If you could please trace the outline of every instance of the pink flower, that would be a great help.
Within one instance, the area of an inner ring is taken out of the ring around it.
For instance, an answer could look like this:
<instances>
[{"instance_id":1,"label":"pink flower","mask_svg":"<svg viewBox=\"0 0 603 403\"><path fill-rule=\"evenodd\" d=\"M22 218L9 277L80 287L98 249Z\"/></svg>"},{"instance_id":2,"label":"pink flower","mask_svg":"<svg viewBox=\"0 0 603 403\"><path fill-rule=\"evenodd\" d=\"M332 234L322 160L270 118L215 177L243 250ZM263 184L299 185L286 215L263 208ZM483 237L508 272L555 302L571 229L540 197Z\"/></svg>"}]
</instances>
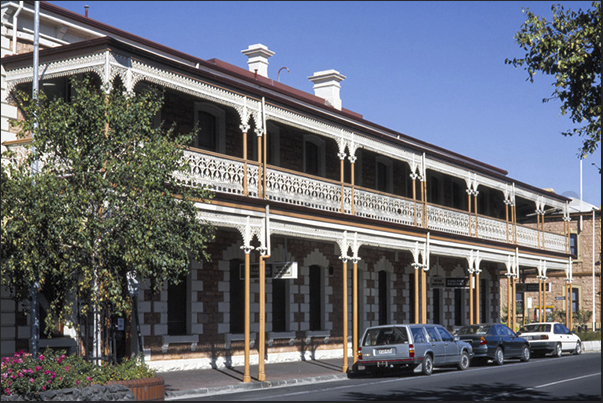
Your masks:
<instances>
[{"instance_id":1,"label":"pink flower","mask_svg":"<svg viewBox=\"0 0 603 403\"><path fill-rule=\"evenodd\" d=\"M39 358L40 361L43 361L44 359L44 357L41 353L38 358Z\"/></svg>"},{"instance_id":2,"label":"pink flower","mask_svg":"<svg viewBox=\"0 0 603 403\"><path fill-rule=\"evenodd\" d=\"M6 395L10 395L11 393L9 388L6 388L4 391Z\"/></svg>"},{"instance_id":3,"label":"pink flower","mask_svg":"<svg viewBox=\"0 0 603 403\"><path fill-rule=\"evenodd\" d=\"M30 383L34 383L36 381L32 378L30 378Z\"/></svg>"},{"instance_id":4,"label":"pink flower","mask_svg":"<svg viewBox=\"0 0 603 403\"><path fill-rule=\"evenodd\" d=\"M86 378L89 382L91 379L91 377L87 376L86 377Z\"/></svg>"},{"instance_id":5,"label":"pink flower","mask_svg":"<svg viewBox=\"0 0 603 403\"><path fill-rule=\"evenodd\" d=\"M40 366L36 366L36 372L42 369Z\"/></svg>"},{"instance_id":6,"label":"pink flower","mask_svg":"<svg viewBox=\"0 0 603 403\"><path fill-rule=\"evenodd\" d=\"M69 366L65 366L65 371L68 372L69 372L70 368Z\"/></svg>"},{"instance_id":7,"label":"pink flower","mask_svg":"<svg viewBox=\"0 0 603 403\"><path fill-rule=\"evenodd\" d=\"M78 380L76 380L76 385L78 385L79 387L80 381Z\"/></svg>"},{"instance_id":8,"label":"pink flower","mask_svg":"<svg viewBox=\"0 0 603 403\"><path fill-rule=\"evenodd\" d=\"M46 387L44 386L42 386L41 390L44 391L46 390Z\"/></svg>"}]
</instances>

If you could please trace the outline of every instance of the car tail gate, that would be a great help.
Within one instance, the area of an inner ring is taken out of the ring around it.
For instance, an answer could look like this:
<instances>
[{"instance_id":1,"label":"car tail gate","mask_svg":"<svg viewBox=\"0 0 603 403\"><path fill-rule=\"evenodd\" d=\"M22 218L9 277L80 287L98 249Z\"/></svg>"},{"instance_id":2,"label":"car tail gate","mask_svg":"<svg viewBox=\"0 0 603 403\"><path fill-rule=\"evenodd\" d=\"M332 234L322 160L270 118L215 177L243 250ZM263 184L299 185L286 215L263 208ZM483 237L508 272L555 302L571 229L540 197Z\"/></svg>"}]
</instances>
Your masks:
<instances>
[{"instance_id":1,"label":"car tail gate","mask_svg":"<svg viewBox=\"0 0 603 403\"><path fill-rule=\"evenodd\" d=\"M404 360L412 358L411 351L411 346L409 343L408 334L405 327L395 327L379 327L367 329L358 352L358 358L364 362L379 361L393 361Z\"/></svg>"}]
</instances>

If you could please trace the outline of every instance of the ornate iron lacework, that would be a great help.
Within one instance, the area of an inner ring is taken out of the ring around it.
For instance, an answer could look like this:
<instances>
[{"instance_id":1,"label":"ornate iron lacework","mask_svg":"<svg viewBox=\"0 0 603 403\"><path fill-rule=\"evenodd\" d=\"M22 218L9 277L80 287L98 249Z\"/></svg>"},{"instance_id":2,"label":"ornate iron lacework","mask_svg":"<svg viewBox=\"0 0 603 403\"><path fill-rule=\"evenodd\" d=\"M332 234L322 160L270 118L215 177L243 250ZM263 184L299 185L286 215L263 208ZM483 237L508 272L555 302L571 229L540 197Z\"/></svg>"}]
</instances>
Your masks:
<instances>
[{"instance_id":1,"label":"ornate iron lacework","mask_svg":"<svg viewBox=\"0 0 603 403\"><path fill-rule=\"evenodd\" d=\"M452 233L467 235L469 230L469 222L470 216L466 213L462 213L457 211L445 209L429 205L427 207L427 224L428 228L442 231ZM474 223L472 223L471 230L474 235Z\"/></svg>"},{"instance_id":2,"label":"ornate iron lacework","mask_svg":"<svg viewBox=\"0 0 603 403\"><path fill-rule=\"evenodd\" d=\"M421 204L403 199L367 192L362 190L356 189L354 192L354 211L357 216L375 219L384 220L391 222L412 225L415 220L414 215L416 209L417 222L421 222L422 214L422 208Z\"/></svg>"},{"instance_id":3,"label":"ornate iron lacework","mask_svg":"<svg viewBox=\"0 0 603 403\"><path fill-rule=\"evenodd\" d=\"M335 184L275 170L268 170L266 189L268 199L281 202L309 207L322 210L331 211L340 211L341 205L341 186Z\"/></svg>"}]
</instances>

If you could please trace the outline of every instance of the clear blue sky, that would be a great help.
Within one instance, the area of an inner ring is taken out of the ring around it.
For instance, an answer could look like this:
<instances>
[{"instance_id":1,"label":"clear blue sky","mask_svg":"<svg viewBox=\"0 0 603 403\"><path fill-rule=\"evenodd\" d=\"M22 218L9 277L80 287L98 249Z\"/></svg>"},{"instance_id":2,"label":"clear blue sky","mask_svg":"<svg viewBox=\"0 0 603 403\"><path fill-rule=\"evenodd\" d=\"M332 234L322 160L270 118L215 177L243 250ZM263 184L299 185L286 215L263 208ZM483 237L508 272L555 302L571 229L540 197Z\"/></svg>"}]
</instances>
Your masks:
<instances>
[{"instance_id":1,"label":"clear blue sky","mask_svg":"<svg viewBox=\"0 0 603 403\"><path fill-rule=\"evenodd\" d=\"M275 79L282 66L280 82L313 94L312 84L307 78L317 71L334 69L347 77L341 84L341 95L343 107L362 114L367 120L506 170L510 178L572 197L580 196L580 163L577 157L582 138L564 137L560 133L573 127L568 117L560 116L559 101L541 102L553 92L552 77L537 76L534 83L526 82L527 72L504 63L505 59L525 55L513 38L525 20L524 7L548 19L552 17L551 5L560 3L573 10L590 8L590 2L577 1L423 2L368 2L180 1L51 1L56 5L83 14L85 5L89 5L89 17L194 56L206 59L216 58L247 69L247 57L240 52L251 44L262 43L276 54L269 59L268 77ZM601 177L593 163L601 167L601 149L583 161L583 197L586 202L601 206Z\"/></svg>"}]
</instances>

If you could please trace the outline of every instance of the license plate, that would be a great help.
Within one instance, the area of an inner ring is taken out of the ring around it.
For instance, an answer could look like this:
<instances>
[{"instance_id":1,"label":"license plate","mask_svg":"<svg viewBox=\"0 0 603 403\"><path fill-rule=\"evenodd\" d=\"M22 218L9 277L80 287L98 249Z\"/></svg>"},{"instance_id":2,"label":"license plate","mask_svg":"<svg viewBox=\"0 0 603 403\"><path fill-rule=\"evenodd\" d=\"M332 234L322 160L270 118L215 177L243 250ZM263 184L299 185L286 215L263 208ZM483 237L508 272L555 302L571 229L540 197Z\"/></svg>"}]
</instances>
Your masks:
<instances>
[{"instance_id":1,"label":"license plate","mask_svg":"<svg viewBox=\"0 0 603 403\"><path fill-rule=\"evenodd\" d=\"M377 353L380 354L390 354L394 351L393 350L392 348L388 348L386 349L381 349L377 350Z\"/></svg>"}]
</instances>

